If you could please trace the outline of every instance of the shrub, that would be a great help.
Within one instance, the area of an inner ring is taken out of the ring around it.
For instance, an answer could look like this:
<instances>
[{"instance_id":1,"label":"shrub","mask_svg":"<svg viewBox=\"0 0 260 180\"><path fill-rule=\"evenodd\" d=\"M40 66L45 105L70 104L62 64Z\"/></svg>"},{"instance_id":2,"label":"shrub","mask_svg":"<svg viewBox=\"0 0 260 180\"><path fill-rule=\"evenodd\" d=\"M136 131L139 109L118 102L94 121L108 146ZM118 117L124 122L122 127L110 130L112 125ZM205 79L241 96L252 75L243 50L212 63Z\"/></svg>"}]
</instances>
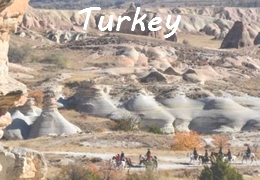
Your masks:
<instances>
[{"instance_id":1,"label":"shrub","mask_svg":"<svg viewBox=\"0 0 260 180\"><path fill-rule=\"evenodd\" d=\"M228 136L222 135L214 135L213 138L213 142L216 146L220 148L220 147L224 147L222 148L227 147L228 147L229 143L229 141Z\"/></svg>"},{"instance_id":2,"label":"shrub","mask_svg":"<svg viewBox=\"0 0 260 180\"><path fill-rule=\"evenodd\" d=\"M42 107L43 103L42 105L43 101L44 94L41 90L37 89L33 89L35 90L29 90L29 92L28 96L34 98L35 100L35 105L39 107Z\"/></svg>"},{"instance_id":3,"label":"shrub","mask_svg":"<svg viewBox=\"0 0 260 180\"><path fill-rule=\"evenodd\" d=\"M101 180L101 178L99 174L98 175L98 170L93 164L87 166L89 167L86 168L80 165L72 164L70 164L66 166L62 166L60 174L53 179L56 180Z\"/></svg>"},{"instance_id":4,"label":"shrub","mask_svg":"<svg viewBox=\"0 0 260 180\"><path fill-rule=\"evenodd\" d=\"M20 63L30 54L31 50L30 46L28 45L19 46L15 44L10 44L8 54L9 61L15 63Z\"/></svg>"},{"instance_id":5,"label":"shrub","mask_svg":"<svg viewBox=\"0 0 260 180\"><path fill-rule=\"evenodd\" d=\"M148 132L150 132L156 134L163 134L163 133L159 127L155 125L153 125L149 127Z\"/></svg>"},{"instance_id":6,"label":"shrub","mask_svg":"<svg viewBox=\"0 0 260 180\"><path fill-rule=\"evenodd\" d=\"M173 150L190 150L194 148L195 146L198 149L202 148L202 138L198 133L194 131L189 131L191 132L177 132L174 134L174 138L173 147L172 145Z\"/></svg>"},{"instance_id":7,"label":"shrub","mask_svg":"<svg viewBox=\"0 0 260 180\"><path fill-rule=\"evenodd\" d=\"M243 180L243 176L234 168L233 168L229 165L228 161L222 161L222 157L220 155L215 162L211 162L211 167L205 166L204 165L204 169L201 172L200 177L199 175L199 180Z\"/></svg>"},{"instance_id":8,"label":"shrub","mask_svg":"<svg viewBox=\"0 0 260 180\"><path fill-rule=\"evenodd\" d=\"M159 174L151 170L146 170L145 172L137 173L136 172L132 174L131 174L128 172L126 176L126 180L156 180L161 179Z\"/></svg>"},{"instance_id":9,"label":"shrub","mask_svg":"<svg viewBox=\"0 0 260 180\"><path fill-rule=\"evenodd\" d=\"M117 120L116 122L117 124L115 128L116 130L131 131L138 129L140 125L140 120L138 116L128 115L123 115L122 119L121 120Z\"/></svg>"},{"instance_id":10,"label":"shrub","mask_svg":"<svg viewBox=\"0 0 260 180\"><path fill-rule=\"evenodd\" d=\"M190 45L190 42L187 40L185 39L181 42L185 45Z\"/></svg>"},{"instance_id":11,"label":"shrub","mask_svg":"<svg viewBox=\"0 0 260 180\"><path fill-rule=\"evenodd\" d=\"M41 63L54 64L62 68L67 68L67 65L68 61L67 57L60 53L56 53L52 54L49 54L47 55L40 61Z\"/></svg>"}]
</instances>

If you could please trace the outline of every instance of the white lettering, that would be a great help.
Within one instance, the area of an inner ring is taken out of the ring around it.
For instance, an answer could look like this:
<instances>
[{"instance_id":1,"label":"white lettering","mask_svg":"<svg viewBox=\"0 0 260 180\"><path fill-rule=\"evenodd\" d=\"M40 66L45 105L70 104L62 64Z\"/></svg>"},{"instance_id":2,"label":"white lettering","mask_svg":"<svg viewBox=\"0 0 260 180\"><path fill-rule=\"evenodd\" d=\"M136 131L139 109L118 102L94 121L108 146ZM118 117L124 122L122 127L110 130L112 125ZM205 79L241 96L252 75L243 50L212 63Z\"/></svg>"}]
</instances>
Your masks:
<instances>
[{"instance_id":1,"label":"white lettering","mask_svg":"<svg viewBox=\"0 0 260 180\"><path fill-rule=\"evenodd\" d=\"M140 24L142 32L143 31L145 31L145 26L143 20L146 18L147 14L145 14L141 17L138 19L138 18L140 11L140 7L138 7L137 6L135 15L132 26L131 31L134 31L136 27L137 24Z\"/></svg>"},{"instance_id":2,"label":"white lettering","mask_svg":"<svg viewBox=\"0 0 260 180\"><path fill-rule=\"evenodd\" d=\"M174 24L171 26L170 23L171 19L171 15L168 15L167 19L166 26L169 30L173 30L172 31L164 36L166 39L173 35L175 33L176 33L178 27L181 19L181 15L178 15L176 20Z\"/></svg>"},{"instance_id":3,"label":"white lettering","mask_svg":"<svg viewBox=\"0 0 260 180\"><path fill-rule=\"evenodd\" d=\"M82 10L78 12L80 14L87 13L86 20L85 19L83 30L86 30L88 26L89 18L90 20L90 15L92 10L101 10L101 8L99 7L89 7L91 8L87 8Z\"/></svg>"},{"instance_id":4,"label":"white lettering","mask_svg":"<svg viewBox=\"0 0 260 180\"><path fill-rule=\"evenodd\" d=\"M113 15L110 15L109 18L109 20L106 26L104 27L102 27L104 20L105 17L103 16L101 16L99 22L98 27L100 31L104 31L108 29L110 31L112 31L113 27Z\"/></svg>"},{"instance_id":5,"label":"white lettering","mask_svg":"<svg viewBox=\"0 0 260 180\"><path fill-rule=\"evenodd\" d=\"M129 16L125 16L123 17L119 16L118 19L116 31L120 31L121 25L124 20L131 21L131 18Z\"/></svg>"},{"instance_id":6,"label":"white lettering","mask_svg":"<svg viewBox=\"0 0 260 180\"><path fill-rule=\"evenodd\" d=\"M168 15L167 19L166 24L167 29L171 31L163 37L167 38L166 39L170 37L174 34L175 34L178 28L181 19L181 15L177 15L176 21L171 25L171 15ZM134 18L132 24L131 31L134 31L138 23L140 25L141 31L145 31L145 25L143 21L147 16L147 14L143 14L140 18L138 18L140 14L140 7L137 7L136 10ZM113 15L110 15L109 18L107 25L103 26L102 28L104 21L105 17L101 15L98 25L98 29L101 31L107 31L105 30L112 31L113 29ZM154 17L148 24L148 29L151 31L157 31L161 29L162 29L162 25L158 26L162 21L163 20L159 17ZM82 10L78 12L80 14L87 13L86 18L84 24L83 30L87 30L88 25L92 9L93 10L101 10L101 8L99 7L91 7ZM126 21L131 21L131 17L127 16L122 17L120 15L117 22L116 31L120 31L121 26L123 22L123 21L128 20Z\"/></svg>"},{"instance_id":7,"label":"white lettering","mask_svg":"<svg viewBox=\"0 0 260 180\"><path fill-rule=\"evenodd\" d=\"M159 26L155 28L152 26L160 24L162 20L160 17L155 17L149 22L148 27L148 29L151 31L157 31L161 29L162 27L163 26Z\"/></svg>"}]
</instances>

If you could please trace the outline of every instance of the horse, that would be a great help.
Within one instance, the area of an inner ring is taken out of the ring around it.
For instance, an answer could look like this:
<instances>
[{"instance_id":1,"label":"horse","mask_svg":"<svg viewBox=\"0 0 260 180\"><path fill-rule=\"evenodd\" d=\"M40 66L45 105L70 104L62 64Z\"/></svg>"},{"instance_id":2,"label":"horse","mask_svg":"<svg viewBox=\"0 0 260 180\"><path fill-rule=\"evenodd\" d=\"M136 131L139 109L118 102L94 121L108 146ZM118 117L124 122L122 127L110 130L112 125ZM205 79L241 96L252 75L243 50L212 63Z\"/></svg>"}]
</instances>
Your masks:
<instances>
[{"instance_id":1,"label":"horse","mask_svg":"<svg viewBox=\"0 0 260 180\"><path fill-rule=\"evenodd\" d=\"M151 160L147 160L146 158L147 157L143 155L139 155L139 165L140 165L144 164L146 168L146 169L150 169L153 170L158 168L157 156L153 156Z\"/></svg>"},{"instance_id":2,"label":"horse","mask_svg":"<svg viewBox=\"0 0 260 180\"><path fill-rule=\"evenodd\" d=\"M132 162L130 158L125 157L125 161L126 163L129 167L133 166Z\"/></svg>"},{"instance_id":3,"label":"horse","mask_svg":"<svg viewBox=\"0 0 260 180\"><path fill-rule=\"evenodd\" d=\"M235 162L237 157L234 155L231 156L231 159L227 158L229 157L225 155L223 158L223 161Z\"/></svg>"},{"instance_id":4,"label":"horse","mask_svg":"<svg viewBox=\"0 0 260 180\"><path fill-rule=\"evenodd\" d=\"M238 156L242 156L242 164L245 159L247 163L247 160L251 159L251 164L253 161L257 162L256 155L254 153L250 153L249 157L247 154L248 153L243 152L239 152L237 156L240 157Z\"/></svg>"},{"instance_id":5,"label":"horse","mask_svg":"<svg viewBox=\"0 0 260 180\"><path fill-rule=\"evenodd\" d=\"M190 157L190 163L193 161L198 161L199 163L200 159L199 158L200 154L199 153L196 159L195 158L195 157L193 153L187 153L187 157Z\"/></svg>"},{"instance_id":6,"label":"horse","mask_svg":"<svg viewBox=\"0 0 260 180\"><path fill-rule=\"evenodd\" d=\"M209 158L201 155L198 156L199 162L201 161L202 165L204 164L208 164L206 163L209 162Z\"/></svg>"},{"instance_id":7,"label":"horse","mask_svg":"<svg viewBox=\"0 0 260 180\"><path fill-rule=\"evenodd\" d=\"M111 160L110 158L110 163L112 167L112 168L116 169L120 169L124 170L126 167L126 161L122 161L118 162L116 160L116 156L113 156Z\"/></svg>"},{"instance_id":8,"label":"horse","mask_svg":"<svg viewBox=\"0 0 260 180\"><path fill-rule=\"evenodd\" d=\"M215 152L211 152L210 157L211 162L212 161L216 161L217 157L218 157L219 153Z\"/></svg>"}]
</instances>

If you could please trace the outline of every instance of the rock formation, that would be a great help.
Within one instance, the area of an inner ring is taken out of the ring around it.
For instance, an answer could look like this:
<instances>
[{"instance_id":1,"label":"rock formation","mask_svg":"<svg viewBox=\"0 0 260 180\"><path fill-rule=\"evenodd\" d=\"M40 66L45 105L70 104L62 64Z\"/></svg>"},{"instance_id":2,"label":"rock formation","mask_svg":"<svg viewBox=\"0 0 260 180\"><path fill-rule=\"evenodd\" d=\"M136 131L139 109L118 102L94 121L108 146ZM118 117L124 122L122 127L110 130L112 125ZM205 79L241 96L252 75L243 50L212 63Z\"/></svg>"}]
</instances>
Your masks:
<instances>
[{"instance_id":1,"label":"rock formation","mask_svg":"<svg viewBox=\"0 0 260 180\"><path fill-rule=\"evenodd\" d=\"M46 179L47 171L47 164L46 160L42 154L36 151L30 149L24 148L10 148L4 147L0 144L0 179L3 180L42 180Z\"/></svg>"},{"instance_id":2,"label":"rock formation","mask_svg":"<svg viewBox=\"0 0 260 180\"><path fill-rule=\"evenodd\" d=\"M236 21L233 26L229 31L227 35L225 37L222 43L220 48L240 48L252 45L253 44L249 34L247 30L246 25L241 21Z\"/></svg>"},{"instance_id":3,"label":"rock formation","mask_svg":"<svg viewBox=\"0 0 260 180\"><path fill-rule=\"evenodd\" d=\"M48 91L47 91L45 95L43 100L44 106L42 110L41 116L37 118L32 127L29 138L34 138L42 136L53 135L68 135L75 134L81 132L81 130L77 127L65 119L59 112L57 108L54 92Z\"/></svg>"},{"instance_id":4,"label":"rock formation","mask_svg":"<svg viewBox=\"0 0 260 180\"><path fill-rule=\"evenodd\" d=\"M259 45L260 43L260 31L256 37L255 37L254 41L254 45Z\"/></svg>"},{"instance_id":5,"label":"rock formation","mask_svg":"<svg viewBox=\"0 0 260 180\"><path fill-rule=\"evenodd\" d=\"M89 114L101 116L101 117L105 117L109 114L116 110L116 106L115 106L113 101L110 99L109 92L110 91L109 87L96 85L92 85L82 84L79 90L76 94L75 96L75 100L77 103L76 109L81 112L85 112Z\"/></svg>"},{"instance_id":6,"label":"rock formation","mask_svg":"<svg viewBox=\"0 0 260 180\"><path fill-rule=\"evenodd\" d=\"M153 71L151 72L146 76L141 78L140 81L140 82L144 83L151 82L167 82L167 78L160 72L154 69L155 70L151 70Z\"/></svg>"},{"instance_id":7,"label":"rock formation","mask_svg":"<svg viewBox=\"0 0 260 180\"><path fill-rule=\"evenodd\" d=\"M16 110L12 115L12 123L4 129L4 138L9 140L10 139L20 139L18 140L26 139L29 137L30 131L30 127L31 123L29 119L23 114L18 110Z\"/></svg>"},{"instance_id":8,"label":"rock formation","mask_svg":"<svg viewBox=\"0 0 260 180\"><path fill-rule=\"evenodd\" d=\"M23 15L26 9L28 4L28 0L16 0L12 1L0 0L0 57L0 129L11 123L11 117L7 109L12 106L16 106L24 103L26 100L26 98L22 96L25 94L27 90L25 85L9 77L8 72L8 55L7 57L9 46L10 31L15 31L18 25L22 20Z\"/></svg>"}]
</instances>

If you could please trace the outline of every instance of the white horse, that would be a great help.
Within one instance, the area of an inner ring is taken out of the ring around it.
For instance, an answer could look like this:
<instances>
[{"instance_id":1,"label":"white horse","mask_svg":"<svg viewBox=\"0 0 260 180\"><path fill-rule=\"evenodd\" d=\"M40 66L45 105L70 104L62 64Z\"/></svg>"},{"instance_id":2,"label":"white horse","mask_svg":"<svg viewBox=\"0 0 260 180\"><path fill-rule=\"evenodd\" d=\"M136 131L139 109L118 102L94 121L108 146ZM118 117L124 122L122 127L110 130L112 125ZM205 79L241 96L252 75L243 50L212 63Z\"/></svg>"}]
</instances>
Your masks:
<instances>
[{"instance_id":1,"label":"white horse","mask_svg":"<svg viewBox=\"0 0 260 180\"><path fill-rule=\"evenodd\" d=\"M242 164L245 159L247 163L247 160L251 159L251 164L253 161L257 162L256 155L254 153L250 153L249 157L245 152L239 152L237 156L240 157L238 156L242 156Z\"/></svg>"},{"instance_id":2,"label":"white horse","mask_svg":"<svg viewBox=\"0 0 260 180\"><path fill-rule=\"evenodd\" d=\"M196 160L195 157L193 153L189 152L188 154L187 152L187 157L190 157L190 164L192 161L197 162L195 161L200 162L199 156L201 155L199 153Z\"/></svg>"},{"instance_id":3,"label":"white horse","mask_svg":"<svg viewBox=\"0 0 260 180\"><path fill-rule=\"evenodd\" d=\"M223 159L223 161L227 161L235 163L236 161L237 156L233 155L232 154L230 161L228 157L229 156L224 156Z\"/></svg>"},{"instance_id":4,"label":"white horse","mask_svg":"<svg viewBox=\"0 0 260 180\"><path fill-rule=\"evenodd\" d=\"M122 161L118 162L117 163L116 158L114 155L111 160L110 158L110 161L109 161L111 165L112 168L114 169L118 169L121 170L119 169L124 170L126 167L126 161Z\"/></svg>"}]
</instances>

